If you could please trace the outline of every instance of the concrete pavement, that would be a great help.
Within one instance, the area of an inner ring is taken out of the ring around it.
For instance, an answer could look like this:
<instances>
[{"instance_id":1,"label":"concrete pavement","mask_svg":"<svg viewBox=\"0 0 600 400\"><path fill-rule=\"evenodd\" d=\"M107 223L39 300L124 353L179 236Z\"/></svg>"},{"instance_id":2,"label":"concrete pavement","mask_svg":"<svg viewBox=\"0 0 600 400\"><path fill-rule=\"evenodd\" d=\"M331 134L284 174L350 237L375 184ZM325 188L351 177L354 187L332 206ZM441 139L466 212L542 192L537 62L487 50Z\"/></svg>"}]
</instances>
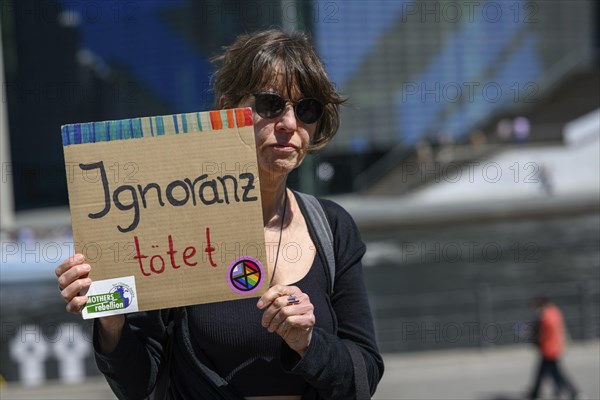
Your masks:
<instances>
[{"instance_id":1,"label":"concrete pavement","mask_svg":"<svg viewBox=\"0 0 600 400\"><path fill-rule=\"evenodd\" d=\"M505 346L482 351L474 349L411 353L385 354L386 372L374 398L380 400L520 400L529 386L537 362L534 348L530 344L518 346ZM38 388L26 388L12 384L5 384L0 391L0 400L16 399L75 399L79 400L90 399L98 400L115 398L103 379L99 377L91 379L80 385L67 385L53 382ZM570 343L563 361L564 369L575 383L590 400L600 400L600 339L587 342ZM551 389L547 384L544 398L550 398Z\"/></svg>"},{"instance_id":2,"label":"concrete pavement","mask_svg":"<svg viewBox=\"0 0 600 400\"><path fill-rule=\"evenodd\" d=\"M522 399L530 386L537 363L537 355L532 345L520 345L500 347L486 350L458 350L386 355L386 371L374 399L398 400L403 399L417 400L421 399L468 400L513 400ZM579 389L591 400L600 400L600 341L595 340L587 342L570 343L563 360L563 369ZM542 398L551 398L552 388L548 381Z\"/></svg>"}]
</instances>

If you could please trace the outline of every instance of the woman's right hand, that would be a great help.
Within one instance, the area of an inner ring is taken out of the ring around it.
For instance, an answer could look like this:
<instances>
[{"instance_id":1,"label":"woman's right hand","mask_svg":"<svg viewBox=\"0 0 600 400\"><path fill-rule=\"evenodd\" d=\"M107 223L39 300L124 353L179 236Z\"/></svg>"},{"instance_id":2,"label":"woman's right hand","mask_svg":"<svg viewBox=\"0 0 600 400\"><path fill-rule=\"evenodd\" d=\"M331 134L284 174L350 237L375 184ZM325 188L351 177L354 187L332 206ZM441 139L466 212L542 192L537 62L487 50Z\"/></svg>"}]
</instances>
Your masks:
<instances>
[{"instance_id":1,"label":"woman's right hand","mask_svg":"<svg viewBox=\"0 0 600 400\"><path fill-rule=\"evenodd\" d=\"M67 303L66 310L71 313L79 314L88 300L86 294L92 282L88 275L91 270L91 265L84 263L84 256L80 254L76 254L63 262L55 269L55 273L58 279L58 286L62 297Z\"/></svg>"},{"instance_id":2,"label":"woman's right hand","mask_svg":"<svg viewBox=\"0 0 600 400\"><path fill-rule=\"evenodd\" d=\"M92 282L88 276L92 266L88 264L84 263L84 256L80 254L76 254L63 262L54 270L58 280L58 284L62 297L67 303L66 310L71 313L80 314L88 299L86 294ZM123 315L107 316L99 318L99 341L102 352L110 352L115 348L120 338L125 319Z\"/></svg>"}]
</instances>

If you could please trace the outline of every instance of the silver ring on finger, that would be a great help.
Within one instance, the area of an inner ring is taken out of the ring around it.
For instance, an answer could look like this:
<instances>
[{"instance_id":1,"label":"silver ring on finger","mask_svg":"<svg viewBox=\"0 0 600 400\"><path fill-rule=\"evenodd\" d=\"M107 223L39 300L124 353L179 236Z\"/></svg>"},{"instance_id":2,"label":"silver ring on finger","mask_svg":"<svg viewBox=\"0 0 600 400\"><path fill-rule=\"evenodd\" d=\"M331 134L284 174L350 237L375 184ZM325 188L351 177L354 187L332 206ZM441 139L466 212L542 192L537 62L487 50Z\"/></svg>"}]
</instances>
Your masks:
<instances>
[{"instance_id":1,"label":"silver ring on finger","mask_svg":"<svg viewBox=\"0 0 600 400\"><path fill-rule=\"evenodd\" d=\"M289 295L287 299L287 304L288 306L297 304L301 302L301 301L298 297L294 295Z\"/></svg>"}]
</instances>

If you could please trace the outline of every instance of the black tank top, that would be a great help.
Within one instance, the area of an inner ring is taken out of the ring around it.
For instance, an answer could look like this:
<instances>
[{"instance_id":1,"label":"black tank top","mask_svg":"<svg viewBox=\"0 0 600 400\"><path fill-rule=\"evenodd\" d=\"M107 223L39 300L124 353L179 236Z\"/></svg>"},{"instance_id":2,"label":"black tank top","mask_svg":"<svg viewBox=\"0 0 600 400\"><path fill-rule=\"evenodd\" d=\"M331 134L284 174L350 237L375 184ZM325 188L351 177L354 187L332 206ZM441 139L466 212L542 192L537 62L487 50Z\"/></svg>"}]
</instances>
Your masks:
<instances>
[{"instance_id":1,"label":"black tank top","mask_svg":"<svg viewBox=\"0 0 600 400\"><path fill-rule=\"evenodd\" d=\"M224 378L235 391L246 396L300 395L306 390L306 383L301 377L284 372L281 366L280 359L281 350L285 343L277 333L270 333L261 325L262 311L256 307L258 297L241 300L207 304L188 307L188 319L192 343L196 352L202 352L208 359L217 373ZM316 326L330 333L334 332L334 314L329 300L327 282L324 267L318 254L307 274L295 284L308 295L314 307Z\"/></svg>"}]
</instances>

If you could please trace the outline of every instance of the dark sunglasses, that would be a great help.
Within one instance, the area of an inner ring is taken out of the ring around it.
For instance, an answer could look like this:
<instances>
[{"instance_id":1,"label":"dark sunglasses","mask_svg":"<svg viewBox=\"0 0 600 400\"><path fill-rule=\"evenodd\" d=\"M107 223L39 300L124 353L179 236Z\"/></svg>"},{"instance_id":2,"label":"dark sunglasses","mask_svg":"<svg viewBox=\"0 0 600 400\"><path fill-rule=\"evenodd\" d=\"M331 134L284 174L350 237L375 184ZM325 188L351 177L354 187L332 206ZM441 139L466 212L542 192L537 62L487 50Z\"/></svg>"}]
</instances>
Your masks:
<instances>
[{"instance_id":1,"label":"dark sunglasses","mask_svg":"<svg viewBox=\"0 0 600 400\"><path fill-rule=\"evenodd\" d=\"M317 122L323 114L324 110L324 104L319 100L312 98L306 98L295 101L285 99L276 93L266 92L261 93L251 93L255 98L255 110L260 117L267 119L271 119L279 117L284 111L288 102L292 103L296 118L306 124L311 124Z\"/></svg>"}]
</instances>

